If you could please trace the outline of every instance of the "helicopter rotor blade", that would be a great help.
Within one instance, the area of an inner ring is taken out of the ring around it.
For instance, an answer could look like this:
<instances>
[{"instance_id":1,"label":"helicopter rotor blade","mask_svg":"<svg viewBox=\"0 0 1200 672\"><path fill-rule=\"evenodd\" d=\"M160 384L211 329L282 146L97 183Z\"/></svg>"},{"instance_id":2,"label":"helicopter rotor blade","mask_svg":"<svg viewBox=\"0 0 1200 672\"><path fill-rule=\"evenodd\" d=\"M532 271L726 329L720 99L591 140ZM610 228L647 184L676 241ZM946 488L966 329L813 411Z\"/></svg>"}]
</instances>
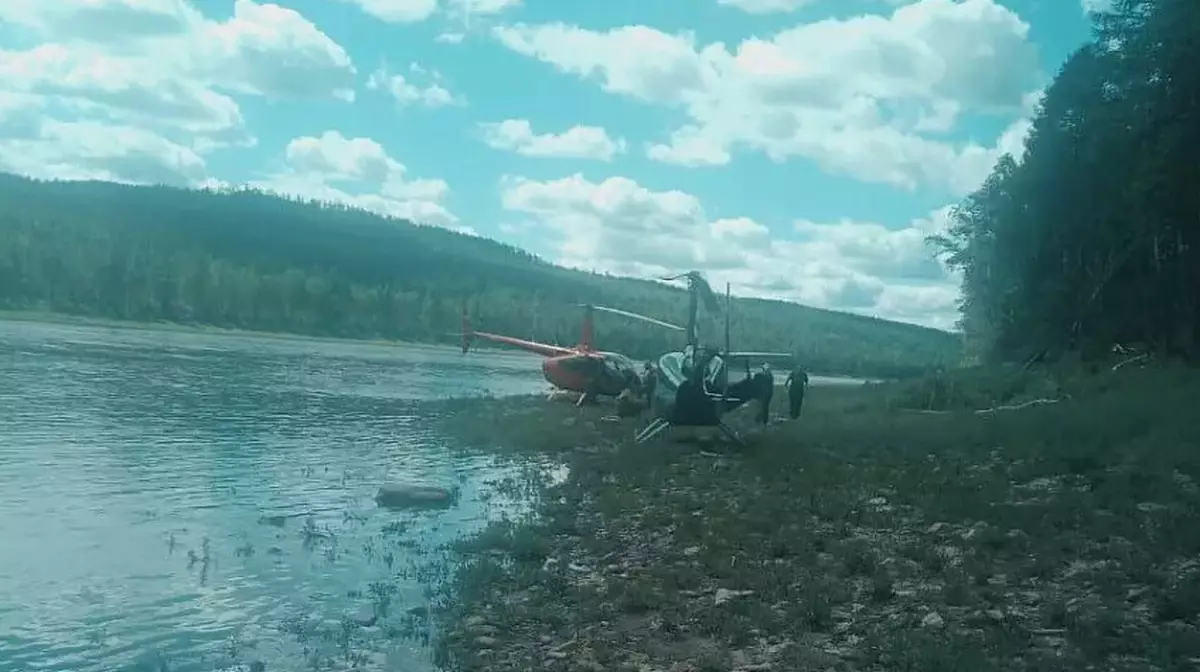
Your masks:
<instances>
[{"instance_id":1,"label":"helicopter rotor blade","mask_svg":"<svg viewBox=\"0 0 1200 672\"><path fill-rule=\"evenodd\" d=\"M592 305L590 307L594 310L623 316L677 331L684 331L683 327L661 320L629 311L604 306Z\"/></svg>"}]
</instances>

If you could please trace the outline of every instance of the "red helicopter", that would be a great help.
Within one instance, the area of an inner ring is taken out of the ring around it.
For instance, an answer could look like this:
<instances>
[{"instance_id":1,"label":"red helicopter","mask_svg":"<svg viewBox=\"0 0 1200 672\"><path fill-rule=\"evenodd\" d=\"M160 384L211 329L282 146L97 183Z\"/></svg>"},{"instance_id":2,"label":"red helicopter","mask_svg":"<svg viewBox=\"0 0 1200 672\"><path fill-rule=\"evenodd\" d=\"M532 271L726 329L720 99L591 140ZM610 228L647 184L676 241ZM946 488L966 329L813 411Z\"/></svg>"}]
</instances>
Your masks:
<instances>
[{"instance_id":1,"label":"red helicopter","mask_svg":"<svg viewBox=\"0 0 1200 672\"><path fill-rule=\"evenodd\" d=\"M619 353L596 350L593 344L594 336L593 317L596 310L643 321L673 330L684 331L683 327L627 311L595 305L585 304L579 343L571 348L503 335L472 330L466 308L462 312L462 352L466 355L474 338L516 347L545 357L542 367L544 378L556 388L580 393L576 405L581 405L595 396L617 396L627 389L639 389L642 383L638 365L631 358Z\"/></svg>"}]
</instances>

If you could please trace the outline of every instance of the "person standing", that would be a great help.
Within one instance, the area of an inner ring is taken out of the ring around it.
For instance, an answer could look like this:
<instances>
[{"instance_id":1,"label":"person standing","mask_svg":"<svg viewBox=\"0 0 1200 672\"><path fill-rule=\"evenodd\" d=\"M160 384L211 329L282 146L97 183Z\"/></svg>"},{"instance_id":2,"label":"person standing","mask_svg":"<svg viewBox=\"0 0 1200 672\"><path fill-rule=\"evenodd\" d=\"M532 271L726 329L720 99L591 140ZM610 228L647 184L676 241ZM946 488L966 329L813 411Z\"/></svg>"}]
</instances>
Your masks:
<instances>
[{"instance_id":1,"label":"person standing","mask_svg":"<svg viewBox=\"0 0 1200 672\"><path fill-rule=\"evenodd\" d=\"M761 371L754 377L759 378L761 401L761 412L759 416L760 423L765 425L769 423L770 413L770 408L775 386L775 380L770 368L769 364L763 364Z\"/></svg>"},{"instance_id":2,"label":"person standing","mask_svg":"<svg viewBox=\"0 0 1200 672\"><path fill-rule=\"evenodd\" d=\"M800 415L806 390L809 383L808 373L798 366L789 375L785 382L785 387L788 391L789 403L789 414L792 419L797 419Z\"/></svg>"},{"instance_id":3,"label":"person standing","mask_svg":"<svg viewBox=\"0 0 1200 672\"><path fill-rule=\"evenodd\" d=\"M645 402L647 410L653 408L653 398L656 390L657 380L657 373L656 368L652 362L648 361L645 364L642 379L642 388L645 395Z\"/></svg>"},{"instance_id":4,"label":"person standing","mask_svg":"<svg viewBox=\"0 0 1200 672\"><path fill-rule=\"evenodd\" d=\"M636 396L633 388L627 387L617 396L617 415L620 417L635 417L641 414L644 408Z\"/></svg>"}]
</instances>

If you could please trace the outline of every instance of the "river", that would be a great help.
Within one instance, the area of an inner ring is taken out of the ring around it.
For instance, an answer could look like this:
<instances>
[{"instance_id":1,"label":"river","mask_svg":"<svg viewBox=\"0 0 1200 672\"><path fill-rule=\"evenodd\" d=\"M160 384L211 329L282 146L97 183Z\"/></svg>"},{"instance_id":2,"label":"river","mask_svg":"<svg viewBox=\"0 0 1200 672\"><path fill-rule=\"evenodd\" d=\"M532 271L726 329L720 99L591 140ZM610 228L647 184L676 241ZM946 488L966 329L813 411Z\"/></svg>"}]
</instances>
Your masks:
<instances>
[{"instance_id":1,"label":"river","mask_svg":"<svg viewBox=\"0 0 1200 672\"><path fill-rule=\"evenodd\" d=\"M350 647L345 618L386 601L392 614L421 609L427 602L426 588L436 577L437 547L521 506L498 485L517 474L485 456L465 455L430 426L428 399L446 396L526 394L546 388L533 357L495 352L463 356L454 349L0 321L0 671L310 670L315 656L415 672L431 667L421 634L392 631ZM462 488L460 505L446 510L400 513L379 509L372 499L380 483L403 479ZM419 630L420 617L388 620ZM355 646L368 653L352 660Z\"/></svg>"}]
</instances>

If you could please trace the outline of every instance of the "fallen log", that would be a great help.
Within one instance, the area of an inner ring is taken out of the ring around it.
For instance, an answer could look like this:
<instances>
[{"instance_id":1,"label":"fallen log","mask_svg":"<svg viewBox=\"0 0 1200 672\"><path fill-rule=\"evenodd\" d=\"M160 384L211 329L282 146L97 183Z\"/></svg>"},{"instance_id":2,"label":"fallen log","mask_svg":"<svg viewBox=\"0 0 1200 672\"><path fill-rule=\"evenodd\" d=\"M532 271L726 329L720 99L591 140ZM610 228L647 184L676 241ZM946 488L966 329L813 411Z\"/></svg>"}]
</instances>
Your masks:
<instances>
[{"instance_id":1,"label":"fallen log","mask_svg":"<svg viewBox=\"0 0 1200 672\"><path fill-rule=\"evenodd\" d=\"M1049 399L1051 398L1040 398L1016 404L1003 405L984 409L978 409L970 412L977 415L990 414L1002 411L1018 410L1031 407L1036 406L1058 403L1064 400L1063 398ZM909 412L925 414L950 414L962 411L942 410L914 409L901 409Z\"/></svg>"}]
</instances>

